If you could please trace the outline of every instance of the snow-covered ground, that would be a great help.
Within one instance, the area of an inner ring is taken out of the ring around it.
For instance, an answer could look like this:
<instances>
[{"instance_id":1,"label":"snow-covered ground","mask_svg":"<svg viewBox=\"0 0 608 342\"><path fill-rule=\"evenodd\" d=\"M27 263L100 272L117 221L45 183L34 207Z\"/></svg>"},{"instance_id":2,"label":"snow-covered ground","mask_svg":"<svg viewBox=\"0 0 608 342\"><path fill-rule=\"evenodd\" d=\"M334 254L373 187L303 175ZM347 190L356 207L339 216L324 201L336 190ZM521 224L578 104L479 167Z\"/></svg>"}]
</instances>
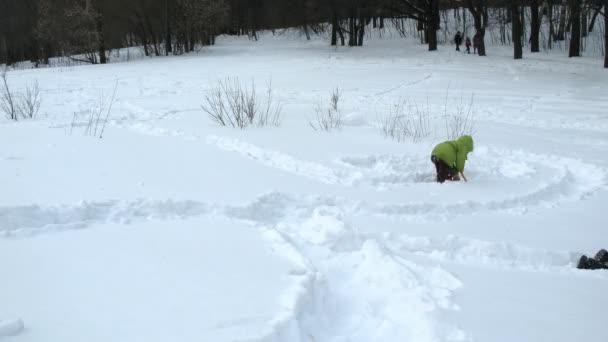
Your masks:
<instances>
[{"instance_id":1,"label":"snow-covered ground","mask_svg":"<svg viewBox=\"0 0 608 342\"><path fill-rule=\"evenodd\" d=\"M9 72L9 81L17 91L38 80L44 100L38 119L0 123L0 340L13 342L48 341L413 341L607 341L608 272L575 270L577 257L608 247L605 213L608 201L608 74L598 58L569 59L559 54L526 54L524 60L513 61L510 48L489 47L487 58L453 52L449 45L431 54L415 42L389 38L368 40L364 48L330 48L326 41L267 35L258 42L226 37L200 54L106 65ZM446 139L445 128L434 128L429 137L417 142L398 143L383 137L377 122L398 99L408 99L427 109L435 120L462 102L467 105L472 94L475 117L475 149L467 162L468 183L436 184L429 153L435 144ZM201 109L205 94L218 79L237 76L246 84L254 79L260 89L271 79L276 98L283 106L283 124L279 127L238 130L216 126ZM340 87L344 127L328 134L310 129L316 102L326 101L334 87ZM85 134L88 114L118 83L117 94L102 140Z\"/></svg>"}]
</instances>

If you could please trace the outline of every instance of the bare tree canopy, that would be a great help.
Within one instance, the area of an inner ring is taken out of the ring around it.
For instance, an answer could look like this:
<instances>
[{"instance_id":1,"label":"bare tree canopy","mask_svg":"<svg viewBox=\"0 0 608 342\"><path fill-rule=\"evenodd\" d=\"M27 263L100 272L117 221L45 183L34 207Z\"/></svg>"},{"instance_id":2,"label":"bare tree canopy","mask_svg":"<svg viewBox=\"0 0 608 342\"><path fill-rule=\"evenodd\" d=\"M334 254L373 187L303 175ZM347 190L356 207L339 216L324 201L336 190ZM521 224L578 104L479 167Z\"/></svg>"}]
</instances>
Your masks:
<instances>
[{"instance_id":1,"label":"bare tree canopy","mask_svg":"<svg viewBox=\"0 0 608 342\"><path fill-rule=\"evenodd\" d=\"M549 36L544 48L552 49L552 42L569 39L569 56L580 56L582 51L583 38L606 18L605 0L352 0L63 0L2 0L0 4L0 65L29 60L37 64L48 63L50 58L62 56L89 63L106 63L112 49L134 46L142 47L146 55L182 54L195 50L197 46L212 45L219 34L245 35L257 41L259 31L283 28L299 28L307 38L320 32L329 32L332 45L363 46L366 33L373 29L383 29L386 21L393 22L398 30L404 19L415 20L421 43L428 44L429 52L438 49L438 33L455 32L456 26L446 31L449 17L457 18L463 33L474 38L475 51L481 56L486 56L486 31L493 25L500 25L500 43L514 45L516 55L521 55L517 50L529 43L531 53L540 51L539 38L542 24L548 26Z\"/></svg>"}]
</instances>

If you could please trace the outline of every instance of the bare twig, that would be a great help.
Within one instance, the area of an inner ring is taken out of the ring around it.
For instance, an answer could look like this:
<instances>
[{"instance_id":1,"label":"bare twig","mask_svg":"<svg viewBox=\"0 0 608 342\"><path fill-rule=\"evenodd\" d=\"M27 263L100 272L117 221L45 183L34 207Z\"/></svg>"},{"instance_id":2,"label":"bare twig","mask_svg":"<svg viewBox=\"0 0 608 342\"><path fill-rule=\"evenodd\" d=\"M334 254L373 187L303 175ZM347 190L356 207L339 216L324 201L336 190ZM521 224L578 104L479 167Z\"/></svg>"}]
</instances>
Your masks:
<instances>
[{"instance_id":1,"label":"bare twig","mask_svg":"<svg viewBox=\"0 0 608 342\"><path fill-rule=\"evenodd\" d=\"M101 139L103 138L103 134L108 121L113 104L118 84L118 80L116 80L115 85L109 104L104 120L99 137Z\"/></svg>"},{"instance_id":2,"label":"bare twig","mask_svg":"<svg viewBox=\"0 0 608 342\"><path fill-rule=\"evenodd\" d=\"M37 115L41 104L40 89L37 81L35 81L33 85L27 86L25 90L25 94L22 95L21 102L18 107L19 107L19 111L23 117L32 119Z\"/></svg>"},{"instance_id":3,"label":"bare twig","mask_svg":"<svg viewBox=\"0 0 608 342\"><path fill-rule=\"evenodd\" d=\"M75 112L74 111L73 116L70 128L70 135L72 135L74 126L75 126L76 116L77 116L77 112Z\"/></svg>"},{"instance_id":4,"label":"bare twig","mask_svg":"<svg viewBox=\"0 0 608 342\"><path fill-rule=\"evenodd\" d=\"M315 130L329 132L335 129L341 129L343 122L342 117L342 113L339 107L339 103L341 95L340 89L336 87L331 93L328 106L324 107L319 103L316 104L314 109L316 114L316 121L309 120L309 125Z\"/></svg>"},{"instance_id":5,"label":"bare twig","mask_svg":"<svg viewBox=\"0 0 608 342\"><path fill-rule=\"evenodd\" d=\"M428 98L426 105L418 105L417 103L401 99L391 106L387 115L378 117L379 124L382 131L385 136L398 142L410 141L415 143L429 136L431 131L430 126L430 112L428 102Z\"/></svg>"},{"instance_id":6,"label":"bare twig","mask_svg":"<svg viewBox=\"0 0 608 342\"><path fill-rule=\"evenodd\" d=\"M207 113L211 119L220 125L243 129L253 125L260 127L271 126L279 126L281 122L281 118L282 106L274 101L272 90L272 82L268 83L265 97L259 94L254 81L252 81L250 88L241 84L237 78L232 79L228 78L227 79L218 81L216 85L205 95L205 102L201 107L205 113Z\"/></svg>"},{"instance_id":7,"label":"bare twig","mask_svg":"<svg viewBox=\"0 0 608 342\"><path fill-rule=\"evenodd\" d=\"M0 77L3 82L3 87L0 91L0 110L2 110L9 119L14 120L18 120L18 111L16 106L14 94L10 88L8 83L8 79L6 67L0 72Z\"/></svg>"},{"instance_id":8,"label":"bare twig","mask_svg":"<svg viewBox=\"0 0 608 342\"><path fill-rule=\"evenodd\" d=\"M444 116L446 131L446 136L450 141L464 135L471 135L475 132L474 125L474 118L473 111L474 95L472 94L470 99L468 105L465 104L463 96L460 97L460 101L451 105L448 103L447 96L446 97Z\"/></svg>"}]
</instances>

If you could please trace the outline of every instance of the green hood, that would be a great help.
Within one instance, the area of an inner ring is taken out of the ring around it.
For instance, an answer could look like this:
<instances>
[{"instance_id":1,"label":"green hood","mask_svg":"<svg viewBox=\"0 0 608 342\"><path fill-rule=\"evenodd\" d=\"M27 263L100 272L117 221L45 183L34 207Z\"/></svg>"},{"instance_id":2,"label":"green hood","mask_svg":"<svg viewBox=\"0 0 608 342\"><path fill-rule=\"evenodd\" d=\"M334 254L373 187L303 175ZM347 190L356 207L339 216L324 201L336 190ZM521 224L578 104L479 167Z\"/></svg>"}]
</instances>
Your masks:
<instances>
[{"instance_id":1,"label":"green hood","mask_svg":"<svg viewBox=\"0 0 608 342\"><path fill-rule=\"evenodd\" d=\"M474 149L474 145L473 140L471 136L465 135L456 140L456 143L460 146L458 147L464 149L467 153L472 152Z\"/></svg>"},{"instance_id":2,"label":"green hood","mask_svg":"<svg viewBox=\"0 0 608 342\"><path fill-rule=\"evenodd\" d=\"M463 172L468 153L473 151L474 147L472 136L463 136L453 141L447 141L436 146L432 151L432 155L444 161L448 166L453 168L459 172Z\"/></svg>"}]
</instances>

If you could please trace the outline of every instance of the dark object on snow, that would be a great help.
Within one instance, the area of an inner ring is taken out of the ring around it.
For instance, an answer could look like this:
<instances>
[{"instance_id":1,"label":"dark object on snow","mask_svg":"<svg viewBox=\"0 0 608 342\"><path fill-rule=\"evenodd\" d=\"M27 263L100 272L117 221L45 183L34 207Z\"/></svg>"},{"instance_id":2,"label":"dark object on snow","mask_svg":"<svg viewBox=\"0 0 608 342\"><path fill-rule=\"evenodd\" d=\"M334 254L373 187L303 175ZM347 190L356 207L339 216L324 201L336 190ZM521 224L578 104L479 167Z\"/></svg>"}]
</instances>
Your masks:
<instances>
[{"instance_id":1,"label":"dark object on snow","mask_svg":"<svg viewBox=\"0 0 608 342\"><path fill-rule=\"evenodd\" d=\"M578 269L586 269L591 270L604 269L608 269L608 252L603 249L596 254L595 258L590 258L585 255L581 256L577 266Z\"/></svg>"},{"instance_id":2,"label":"dark object on snow","mask_svg":"<svg viewBox=\"0 0 608 342\"><path fill-rule=\"evenodd\" d=\"M435 164L437 177L436 181L443 184L446 180L451 181L459 181L460 179L457 172L455 168L449 167L444 161L440 159L435 156L431 156L431 161Z\"/></svg>"},{"instance_id":3,"label":"dark object on snow","mask_svg":"<svg viewBox=\"0 0 608 342\"><path fill-rule=\"evenodd\" d=\"M598 261L602 263L608 263L608 251L604 250L606 249L602 249L596 254L595 259Z\"/></svg>"}]
</instances>

